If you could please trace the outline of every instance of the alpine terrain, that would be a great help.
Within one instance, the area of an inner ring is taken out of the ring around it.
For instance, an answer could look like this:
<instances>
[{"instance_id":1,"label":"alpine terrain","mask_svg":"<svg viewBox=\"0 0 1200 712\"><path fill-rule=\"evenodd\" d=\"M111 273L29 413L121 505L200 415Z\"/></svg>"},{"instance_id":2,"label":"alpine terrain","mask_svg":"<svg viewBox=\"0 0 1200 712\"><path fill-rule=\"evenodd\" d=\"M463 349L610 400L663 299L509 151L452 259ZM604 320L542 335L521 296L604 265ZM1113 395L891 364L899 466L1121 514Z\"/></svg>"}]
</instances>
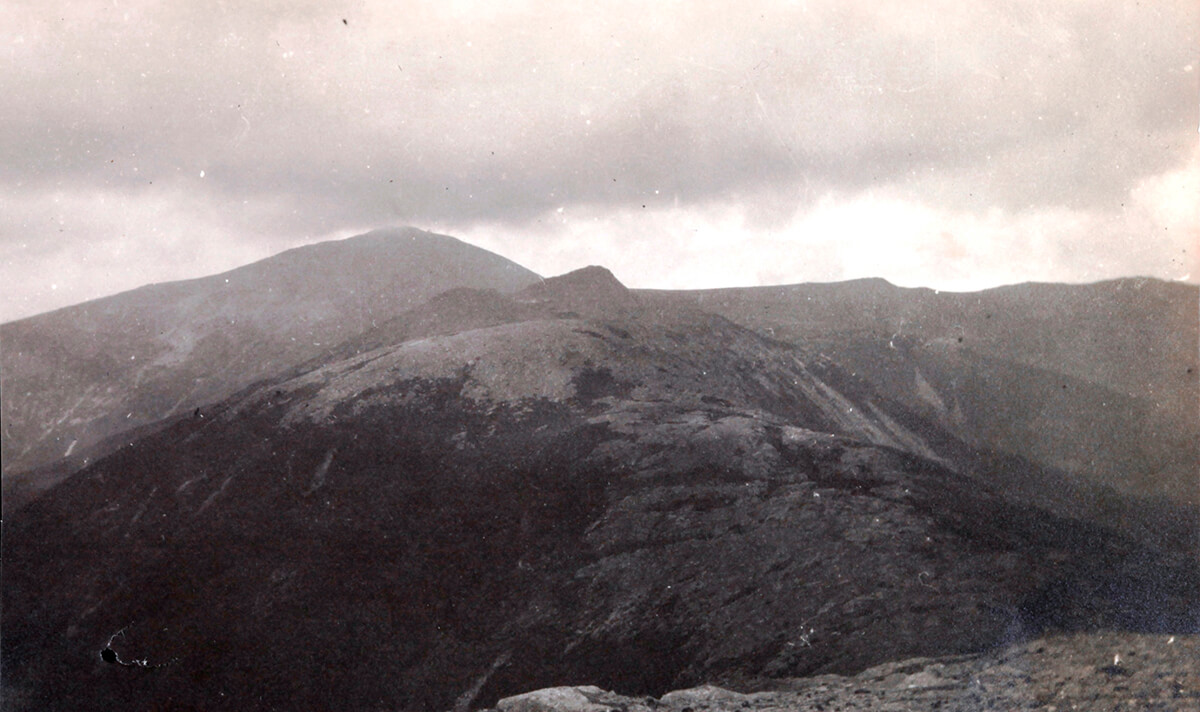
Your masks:
<instances>
[{"instance_id":1,"label":"alpine terrain","mask_svg":"<svg viewBox=\"0 0 1200 712\"><path fill-rule=\"evenodd\" d=\"M543 279L499 257L447 238L402 229L304 248L217 277L144 289L3 326L5 477L38 483L9 515L4 539L3 702L7 710L217 709L410 710L809 709L1005 709L1085 699L1088 686L1178 710L1200 701L1185 661L1200 632L1196 384L1195 288L1142 280L1084 286L1025 285L971 295L940 295L874 281L710 292L630 291L601 266ZM1121 642L1126 661L1111 661L1104 640ZM1012 696L992 692L1024 679Z\"/></svg>"},{"instance_id":2,"label":"alpine terrain","mask_svg":"<svg viewBox=\"0 0 1200 712\"><path fill-rule=\"evenodd\" d=\"M448 289L463 286L512 292L538 279L535 274L503 258L445 236L409 229L376 231L351 239L302 247L226 273L194 280L154 285L0 326L0 370L3 392L3 466L6 513L59 478L123 443L121 433L192 413L196 407L222 399L254 381L289 368Z\"/></svg>"}]
</instances>

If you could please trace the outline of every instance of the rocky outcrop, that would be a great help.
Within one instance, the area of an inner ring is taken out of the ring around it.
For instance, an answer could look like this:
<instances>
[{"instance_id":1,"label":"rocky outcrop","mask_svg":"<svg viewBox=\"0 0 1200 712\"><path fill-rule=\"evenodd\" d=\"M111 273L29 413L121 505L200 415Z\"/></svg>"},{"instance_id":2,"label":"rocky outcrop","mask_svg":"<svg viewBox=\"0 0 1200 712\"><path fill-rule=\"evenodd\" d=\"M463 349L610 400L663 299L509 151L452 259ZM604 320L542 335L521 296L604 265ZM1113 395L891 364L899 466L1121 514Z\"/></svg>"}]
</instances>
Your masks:
<instances>
[{"instance_id":1,"label":"rocky outcrop","mask_svg":"<svg viewBox=\"0 0 1200 712\"><path fill-rule=\"evenodd\" d=\"M1108 632L1044 638L1008 646L980 655L909 659L880 665L853 676L827 675L765 683L765 689L741 693L709 685L671 692L657 698L623 696L593 687L557 688L573 692L590 705L589 712L748 712L784 710L947 712L1096 709L1189 710L1200 707L1200 676L1193 662L1200 656L1200 641L1194 636L1137 635ZM522 700L539 700L538 712L570 712L574 698L542 690L499 701L496 708L504 712L524 712Z\"/></svg>"},{"instance_id":2,"label":"rocky outcrop","mask_svg":"<svg viewBox=\"0 0 1200 712\"><path fill-rule=\"evenodd\" d=\"M5 531L3 612L5 708L76 711L139 708L460 710L490 705L527 691L580 683L648 698L705 684L747 693L775 681L849 674L910 657L974 654L1048 630L1195 632L1200 615L1197 560L1155 542L1044 510L1036 499L1007 492L1004 470L971 469L970 448L938 425L893 402L826 358L692 308L648 309L639 303L586 316L550 291L533 304L493 293L460 291L421 311L424 334L378 329L375 343L339 349L121 446L27 506ZM605 706L609 697L585 687L550 694L555 703ZM912 689L937 689L941 673L931 667L902 672ZM454 330L452 316L462 305L495 306L478 321ZM724 704L726 692L692 690L693 707ZM594 270L578 279L603 286L609 279Z\"/></svg>"},{"instance_id":3,"label":"rocky outcrop","mask_svg":"<svg viewBox=\"0 0 1200 712\"><path fill-rule=\"evenodd\" d=\"M493 381L486 359L441 376L411 370L401 358L358 383L381 354L261 386L195 420L187 420L121 449L28 506L5 535L4 664L14 709L94 709L149 705L334 708L352 700L382 708L445 710L484 680L473 698L482 706L524 691L581 680L629 694L654 695L707 682L736 690L761 680L855 671L905 657L975 652L1048 626L1094 629L1113 627L1177 632L1195 624L1200 579L1188 561L1108 531L1009 502L985 482L914 454L850 434L820 431L824 411L801 400L766 401L793 416L751 406L727 378L708 403L685 368L655 384L627 383L618 362L575 360L571 346L622 338L592 323L585 341L562 341L565 373L579 375L612 364L612 373L583 397L569 377L562 390L519 398L516 380ZM103 663L106 646L121 660L149 660L145 671ZM653 349L645 344L641 373L658 372ZM704 352L730 359L738 341ZM243 704L221 697L227 689L239 689Z\"/></svg>"},{"instance_id":4,"label":"rocky outcrop","mask_svg":"<svg viewBox=\"0 0 1200 712\"><path fill-rule=\"evenodd\" d=\"M630 703L627 699L594 686L563 686L565 687L546 688L502 699L495 706L501 712L610 712L623 706L627 708Z\"/></svg>"}]
</instances>

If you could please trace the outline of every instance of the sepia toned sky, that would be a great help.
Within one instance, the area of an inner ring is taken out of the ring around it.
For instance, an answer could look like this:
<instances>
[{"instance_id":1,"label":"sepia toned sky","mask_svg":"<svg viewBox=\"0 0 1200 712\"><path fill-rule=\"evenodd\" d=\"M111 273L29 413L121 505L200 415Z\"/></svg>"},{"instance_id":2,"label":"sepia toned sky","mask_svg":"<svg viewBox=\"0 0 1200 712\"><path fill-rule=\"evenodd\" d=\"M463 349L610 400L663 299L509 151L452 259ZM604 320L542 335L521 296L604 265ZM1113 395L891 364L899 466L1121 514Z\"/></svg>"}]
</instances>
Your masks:
<instances>
[{"instance_id":1,"label":"sepia toned sky","mask_svg":"<svg viewBox=\"0 0 1200 712\"><path fill-rule=\"evenodd\" d=\"M1029 280L1079 282L1131 275L1200 281L1199 5L1192 0L925 2L385 2L66 1L58 4L6 0L0 11L0 322L153 282L212 274L294 246L389 225L410 225L458 236L548 275L602 263L630 286L679 288L826 281L878 275L900 285L966 290Z\"/></svg>"}]
</instances>

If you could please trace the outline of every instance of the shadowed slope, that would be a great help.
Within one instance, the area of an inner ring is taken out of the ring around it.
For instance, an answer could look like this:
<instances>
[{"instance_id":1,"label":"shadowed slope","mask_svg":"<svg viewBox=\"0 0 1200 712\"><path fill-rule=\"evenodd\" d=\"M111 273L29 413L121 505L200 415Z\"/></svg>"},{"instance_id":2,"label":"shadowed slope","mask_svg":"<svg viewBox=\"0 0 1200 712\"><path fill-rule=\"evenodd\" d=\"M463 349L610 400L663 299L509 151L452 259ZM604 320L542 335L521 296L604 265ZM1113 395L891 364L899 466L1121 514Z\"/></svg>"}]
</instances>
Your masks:
<instances>
[{"instance_id":1,"label":"shadowed slope","mask_svg":"<svg viewBox=\"0 0 1200 712\"><path fill-rule=\"evenodd\" d=\"M688 292L638 292L645 303L693 304L776 338L819 350L841 366L869 380L879 391L946 427L967 442L1008 452L1130 494L1166 496L1180 502L1200 503L1200 376L1200 289L1151 279L1126 279L1089 285L1026 284L961 294L898 288L882 280Z\"/></svg>"},{"instance_id":2,"label":"shadowed slope","mask_svg":"<svg viewBox=\"0 0 1200 712\"><path fill-rule=\"evenodd\" d=\"M98 453L91 448L114 434L192 410L269 375L280 373L450 288L467 287L513 292L539 279L535 274L501 257L451 238L411 229L378 230L355 238L301 247L251 265L207 278L150 286L0 326L3 390L3 453L6 488L12 473L37 467L69 455L66 471Z\"/></svg>"},{"instance_id":3,"label":"shadowed slope","mask_svg":"<svg viewBox=\"0 0 1200 712\"><path fill-rule=\"evenodd\" d=\"M489 293L446 295L423 313L426 334L389 340L381 329L372 348L312 362L304 373L263 382L216 407L124 447L82 471L27 507L5 537L4 658L6 703L17 709L205 708L446 709L489 670L478 704L540 686L589 681L633 695L706 682L732 684L820 672L852 672L895 658L977 650L1046 628L1179 631L1196 628L1196 563L1114 532L1010 501L986 481L947 466L952 435L889 402L833 364L694 308L648 309L640 302L584 318L543 292L536 305ZM488 324L455 330L450 322L463 304L485 305ZM103 662L104 651L169 666L132 669ZM559 282L608 283L594 271Z\"/></svg>"}]
</instances>

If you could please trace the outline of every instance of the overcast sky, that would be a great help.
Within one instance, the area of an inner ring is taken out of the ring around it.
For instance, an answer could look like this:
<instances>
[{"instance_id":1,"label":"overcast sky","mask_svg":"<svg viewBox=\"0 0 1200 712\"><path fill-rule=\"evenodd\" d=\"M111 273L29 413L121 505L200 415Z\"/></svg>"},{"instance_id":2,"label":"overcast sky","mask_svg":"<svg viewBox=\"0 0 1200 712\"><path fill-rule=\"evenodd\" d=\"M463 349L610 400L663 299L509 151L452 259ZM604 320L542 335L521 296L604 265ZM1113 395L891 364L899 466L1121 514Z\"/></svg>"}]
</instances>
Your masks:
<instances>
[{"instance_id":1,"label":"overcast sky","mask_svg":"<svg viewBox=\"0 0 1200 712\"><path fill-rule=\"evenodd\" d=\"M1030 280L1081 282L1134 274L1196 282L1200 277L1199 4L1192 0L996 2L526 2L64 2L5 0L0 6L5 59L0 85L0 322L152 282L214 273L298 245L390 225L411 225L459 236L547 275L601 263L632 287L709 287L882 277L900 285L965 290Z\"/></svg>"}]
</instances>

